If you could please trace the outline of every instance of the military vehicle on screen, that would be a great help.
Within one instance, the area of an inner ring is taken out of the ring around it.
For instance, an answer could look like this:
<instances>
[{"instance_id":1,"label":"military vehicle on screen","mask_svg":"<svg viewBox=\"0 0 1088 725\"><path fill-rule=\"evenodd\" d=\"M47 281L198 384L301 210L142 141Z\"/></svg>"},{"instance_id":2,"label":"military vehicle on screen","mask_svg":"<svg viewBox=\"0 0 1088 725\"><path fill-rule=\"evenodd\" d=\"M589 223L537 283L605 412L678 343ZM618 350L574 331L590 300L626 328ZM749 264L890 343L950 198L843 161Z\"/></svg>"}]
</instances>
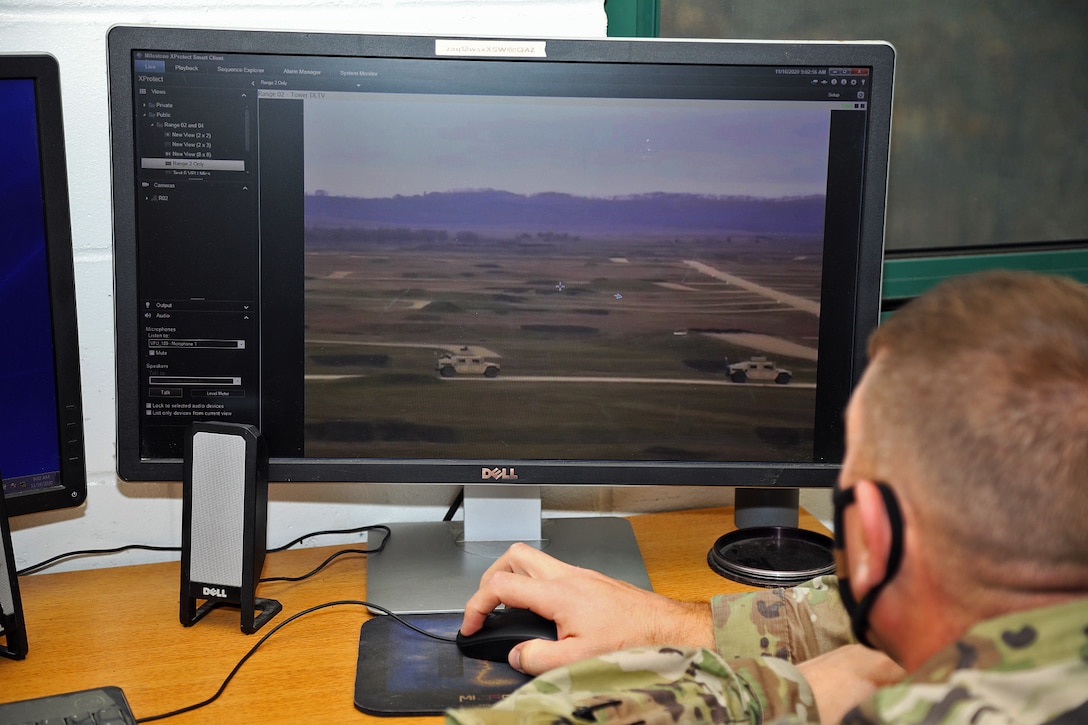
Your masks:
<instances>
[{"instance_id":1,"label":"military vehicle on screen","mask_svg":"<svg viewBox=\"0 0 1088 725\"><path fill-rule=\"evenodd\" d=\"M455 353L444 353L437 358L435 365L436 371L443 377L453 377L457 375L482 375L489 378L498 376L500 369L499 364L474 353L471 349L465 346Z\"/></svg>"},{"instance_id":2,"label":"military vehicle on screen","mask_svg":"<svg viewBox=\"0 0 1088 725\"><path fill-rule=\"evenodd\" d=\"M793 379L790 371L779 368L774 363L761 356L754 356L748 360L728 365L728 373L731 380L737 383L743 383L753 381L772 381L778 384L787 384Z\"/></svg>"}]
</instances>

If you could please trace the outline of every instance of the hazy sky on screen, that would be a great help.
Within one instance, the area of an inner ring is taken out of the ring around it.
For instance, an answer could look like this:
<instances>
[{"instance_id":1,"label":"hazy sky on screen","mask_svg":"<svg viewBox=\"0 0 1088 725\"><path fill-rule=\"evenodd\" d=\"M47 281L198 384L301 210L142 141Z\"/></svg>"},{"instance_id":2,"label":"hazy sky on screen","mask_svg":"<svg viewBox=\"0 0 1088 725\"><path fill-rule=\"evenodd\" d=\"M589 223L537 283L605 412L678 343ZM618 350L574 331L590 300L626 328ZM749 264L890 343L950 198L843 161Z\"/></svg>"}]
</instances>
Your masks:
<instances>
[{"instance_id":1,"label":"hazy sky on screen","mask_svg":"<svg viewBox=\"0 0 1088 725\"><path fill-rule=\"evenodd\" d=\"M764 103L709 101L525 98L334 93L322 100L305 102L305 191L310 194L320 189L332 195L374 198L468 189L495 189L523 194L551 191L601 197L656 192L782 197L825 193L830 112L826 104L791 102Z\"/></svg>"}]
</instances>

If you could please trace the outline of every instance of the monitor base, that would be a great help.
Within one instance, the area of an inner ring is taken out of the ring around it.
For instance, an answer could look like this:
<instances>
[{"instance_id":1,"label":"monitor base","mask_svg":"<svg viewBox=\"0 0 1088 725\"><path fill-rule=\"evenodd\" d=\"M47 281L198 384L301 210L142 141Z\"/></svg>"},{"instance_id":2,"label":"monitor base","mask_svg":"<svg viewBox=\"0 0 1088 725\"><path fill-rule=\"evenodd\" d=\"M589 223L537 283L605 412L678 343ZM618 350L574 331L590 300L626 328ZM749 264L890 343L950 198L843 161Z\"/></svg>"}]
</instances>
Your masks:
<instances>
[{"instance_id":1,"label":"monitor base","mask_svg":"<svg viewBox=\"0 0 1088 725\"><path fill-rule=\"evenodd\" d=\"M723 577L746 584L766 587L791 586L805 582L817 576L834 573L835 565L831 538L819 533L799 528L799 491L795 489L770 489L738 488L735 497L735 530L720 537L708 552L707 559L709 567Z\"/></svg>"},{"instance_id":2,"label":"monitor base","mask_svg":"<svg viewBox=\"0 0 1088 725\"><path fill-rule=\"evenodd\" d=\"M508 541L465 541L463 522L390 523L390 532L384 551L369 556L367 564L367 601L398 613L427 613L460 612L476 589L484 572L514 542ZM561 560L581 567L590 568L649 590L651 586L630 522L618 517L548 518L541 522L541 540L526 542Z\"/></svg>"},{"instance_id":3,"label":"monitor base","mask_svg":"<svg viewBox=\"0 0 1088 725\"><path fill-rule=\"evenodd\" d=\"M718 539L708 553L708 565L721 576L746 584L765 587L786 587L800 584L817 576L834 573L835 568L831 539L819 533L799 528L766 526L740 529L727 533Z\"/></svg>"}]
</instances>

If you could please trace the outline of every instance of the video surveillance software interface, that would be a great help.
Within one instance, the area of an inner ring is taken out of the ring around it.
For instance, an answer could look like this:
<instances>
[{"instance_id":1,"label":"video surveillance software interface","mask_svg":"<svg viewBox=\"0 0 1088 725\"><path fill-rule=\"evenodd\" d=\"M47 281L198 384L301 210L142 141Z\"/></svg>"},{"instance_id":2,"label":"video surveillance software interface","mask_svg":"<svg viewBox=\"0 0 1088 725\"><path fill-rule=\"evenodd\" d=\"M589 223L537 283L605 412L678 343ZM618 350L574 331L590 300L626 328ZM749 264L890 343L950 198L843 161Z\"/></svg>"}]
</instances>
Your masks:
<instances>
[{"instance_id":1,"label":"video surveillance software interface","mask_svg":"<svg viewBox=\"0 0 1088 725\"><path fill-rule=\"evenodd\" d=\"M141 429L141 456L180 459L184 429L193 419L257 423L277 457L812 462L826 218L830 153L860 145L866 126L869 68L655 66L652 79L634 64L583 64L573 84L563 63L522 61L429 60L148 52L134 53ZM849 183L858 185L864 160L858 153Z\"/></svg>"}]
</instances>

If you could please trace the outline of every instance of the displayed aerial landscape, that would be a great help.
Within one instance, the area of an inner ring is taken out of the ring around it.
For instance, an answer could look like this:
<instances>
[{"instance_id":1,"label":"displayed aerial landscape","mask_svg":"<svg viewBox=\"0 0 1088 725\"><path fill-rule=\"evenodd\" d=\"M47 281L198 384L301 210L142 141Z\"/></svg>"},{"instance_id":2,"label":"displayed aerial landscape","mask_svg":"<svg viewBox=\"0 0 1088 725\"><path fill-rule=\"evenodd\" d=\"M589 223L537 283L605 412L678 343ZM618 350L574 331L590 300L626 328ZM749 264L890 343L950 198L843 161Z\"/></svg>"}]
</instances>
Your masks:
<instances>
[{"instance_id":1,"label":"displayed aerial landscape","mask_svg":"<svg viewBox=\"0 0 1088 725\"><path fill-rule=\"evenodd\" d=\"M371 177L384 164L375 146L334 155L316 112L308 107L305 265L306 333L306 455L315 456L505 460L811 461L819 319L824 191L817 177L809 194L791 186L776 197L734 193L733 175L719 166L716 182L674 183L684 164L712 162L698 147L715 133L659 146L652 168L611 149L616 175L591 173L596 146L586 146L578 175L553 168L571 141L552 128L524 150L515 138L491 138L492 157L478 151L450 188L427 172L411 185ZM813 158L795 162L826 167L826 134L812 118L802 118L787 133L814 124ZM357 128L370 129L383 148L394 147L408 121L385 133L362 107ZM463 136L448 112L439 134L446 145ZM575 121L556 110L548 124L569 132ZM415 129L409 155L419 153L427 135ZM766 171L764 184L737 185L771 189L778 170ZM591 109L605 123L621 108ZM341 182L352 163L360 180ZM640 117L671 127L651 110ZM631 132L653 144L650 128ZM446 163L433 159L418 168L444 168ZM625 129L628 108L613 128Z\"/></svg>"}]
</instances>

